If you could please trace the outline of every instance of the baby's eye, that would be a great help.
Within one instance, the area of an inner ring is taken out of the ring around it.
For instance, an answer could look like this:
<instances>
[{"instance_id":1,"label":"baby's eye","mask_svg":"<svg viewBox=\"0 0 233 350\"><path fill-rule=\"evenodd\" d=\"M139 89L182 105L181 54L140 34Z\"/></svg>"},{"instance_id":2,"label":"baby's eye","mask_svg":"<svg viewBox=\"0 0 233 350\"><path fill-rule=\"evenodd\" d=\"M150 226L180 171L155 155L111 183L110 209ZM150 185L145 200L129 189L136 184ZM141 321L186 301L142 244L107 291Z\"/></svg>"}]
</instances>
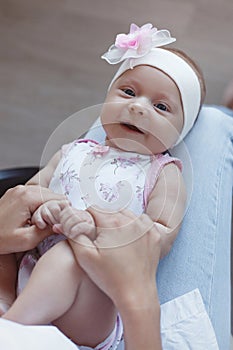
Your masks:
<instances>
[{"instance_id":1,"label":"baby's eye","mask_svg":"<svg viewBox=\"0 0 233 350\"><path fill-rule=\"evenodd\" d=\"M127 88L128 89L122 89L122 91L126 94L130 96L135 96L135 92L131 89Z\"/></svg>"},{"instance_id":2,"label":"baby's eye","mask_svg":"<svg viewBox=\"0 0 233 350\"><path fill-rule=\"evenodd\" d=\"M168 111L168 109L166 105L162 103L157 103L159 104L155 104L154 107L159 109L163 111Z\"/></svg>"}]
</instances>

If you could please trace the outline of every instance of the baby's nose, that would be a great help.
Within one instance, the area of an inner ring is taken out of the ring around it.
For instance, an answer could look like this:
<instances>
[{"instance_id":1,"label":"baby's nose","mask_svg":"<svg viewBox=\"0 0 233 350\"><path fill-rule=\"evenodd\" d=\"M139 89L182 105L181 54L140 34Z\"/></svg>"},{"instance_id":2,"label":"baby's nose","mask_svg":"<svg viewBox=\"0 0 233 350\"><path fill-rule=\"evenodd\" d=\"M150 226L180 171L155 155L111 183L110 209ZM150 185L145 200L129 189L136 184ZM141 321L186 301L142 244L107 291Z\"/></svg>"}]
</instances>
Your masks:
<instances>
[{"instance_id":1,"label":"baby's nose","mask_svg":"<svg viewBox=\"0 0 233 350\"><path fill-rule=\"evenodd\" d=\"M139 102L138 102L134 101L136 102L131 102L129 106L130 113L131 112L135 114L144 117L142 116L146 116L147 112L147 108L146 107L143 103Z\"/></svg>"}]
</instances>

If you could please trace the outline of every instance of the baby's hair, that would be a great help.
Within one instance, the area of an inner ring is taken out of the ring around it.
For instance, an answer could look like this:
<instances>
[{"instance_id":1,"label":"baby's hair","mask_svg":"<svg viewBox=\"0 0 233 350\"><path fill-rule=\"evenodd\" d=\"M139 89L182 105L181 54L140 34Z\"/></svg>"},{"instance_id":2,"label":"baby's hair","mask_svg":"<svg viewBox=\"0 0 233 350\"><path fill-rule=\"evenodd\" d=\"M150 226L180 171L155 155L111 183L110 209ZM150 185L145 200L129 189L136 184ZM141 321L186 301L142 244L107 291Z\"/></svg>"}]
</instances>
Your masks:
<instances>
[{"instance_id":1,"label":"baby's hair","mask_svg":"<svg viewBox=\"0 0 233 350\"><path fill-rule=\"evenodd\" d=\"M206 94L206 88L204 76L202 71L196 62L184 52L182 50L174 48L164 48L164 50L167 50L179 56L188 63L195 72L196 73L200 84L201 90L201 97L200 108L204 101Z\"/></svg>"}]
</instances>

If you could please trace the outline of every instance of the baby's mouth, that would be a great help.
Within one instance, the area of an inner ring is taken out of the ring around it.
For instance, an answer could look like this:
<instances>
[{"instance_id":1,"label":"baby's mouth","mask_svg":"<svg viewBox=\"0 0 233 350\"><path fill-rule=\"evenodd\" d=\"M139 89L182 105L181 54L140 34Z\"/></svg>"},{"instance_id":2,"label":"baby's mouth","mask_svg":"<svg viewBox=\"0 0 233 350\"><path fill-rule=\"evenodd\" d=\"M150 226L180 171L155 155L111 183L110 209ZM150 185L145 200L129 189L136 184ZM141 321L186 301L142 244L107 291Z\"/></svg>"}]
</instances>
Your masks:
<instances>
[{"instance_id":1,"label":"baby's mouth","mask_svg":"<svg viewBox=\"0 0 233 350\"><path fill-rule=\"evenodd\" d=\"M121 125L130 130L133 131L143 134L145 133L140 129L134 125L133 125L129 123L122 122L121 124L120 122Z\"/></svg>"}]
</instances>

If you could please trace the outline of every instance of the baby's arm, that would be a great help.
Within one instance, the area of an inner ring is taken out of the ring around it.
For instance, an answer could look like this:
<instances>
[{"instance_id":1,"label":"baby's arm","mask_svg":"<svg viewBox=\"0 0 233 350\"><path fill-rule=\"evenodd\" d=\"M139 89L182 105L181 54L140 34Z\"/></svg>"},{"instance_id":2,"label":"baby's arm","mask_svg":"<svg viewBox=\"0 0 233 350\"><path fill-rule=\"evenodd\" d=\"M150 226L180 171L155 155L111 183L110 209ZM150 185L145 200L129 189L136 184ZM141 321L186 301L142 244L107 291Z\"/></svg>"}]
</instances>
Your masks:
<instances>
[{"instance_id":1,"label":"baby's arm","mask_svg":"<svg viewBox=\"0 0 233 350\"><path fill-rule=\"evenodd\" d=\"M45 167L33 176L27 183L27 185L39 185L43 187L48 187L53 174L57 166L59 161L61 158L61 151L58 151L50 160Z\"/></svg>"},{"instance_id":2,"label":"baby's arm","mask_svg":"<svg viewBox=\"0 0 233 350\"><path fill-rule=\"evenodd\" d=\"M164 167L149 198L148 205L146 212L155 223L161 235L161 257L165 256L169 252L178 233L182 222L186 206L186 191L184 181L180 170L173 162Z\"/></svg>"},{"instance_id":3,"label":"baby's arm","mask_svg":"<svg viewBox=\"0 0 233 350\"><path fill-rule=\"evenodd\" d=\"M39 207L33 214L31 219L31 223L35 225L40 229L44 229L48 226L52 226L59 221L57 221L57 216L59 215L60 211L64 206L64 201L51 200L46 202ZM61 151L58 151L50 160L45 167L33 176L27 183L27 185L39 185L48 188L52 177L55 170L61 157Z\"/></svg>"}]
</instances>

